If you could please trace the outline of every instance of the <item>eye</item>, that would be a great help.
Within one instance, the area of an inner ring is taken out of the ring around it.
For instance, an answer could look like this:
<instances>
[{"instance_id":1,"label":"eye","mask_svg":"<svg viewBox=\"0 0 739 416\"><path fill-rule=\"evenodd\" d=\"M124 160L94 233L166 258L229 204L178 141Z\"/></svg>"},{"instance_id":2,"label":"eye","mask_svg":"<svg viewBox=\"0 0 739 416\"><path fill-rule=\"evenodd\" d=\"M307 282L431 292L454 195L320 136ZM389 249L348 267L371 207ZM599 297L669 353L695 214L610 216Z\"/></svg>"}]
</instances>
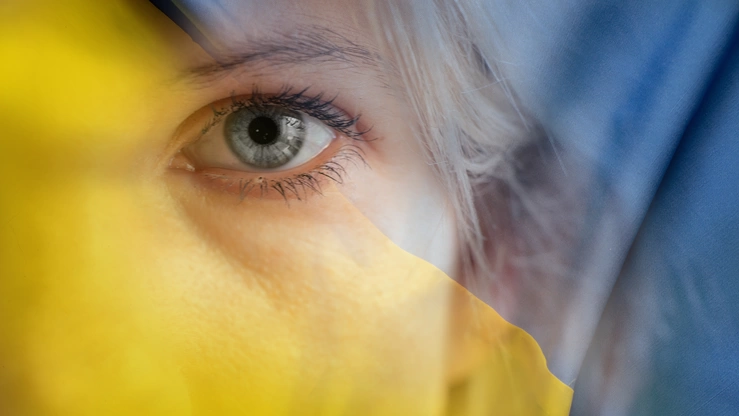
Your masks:
<instances>
[{"instance_id":1,"label":"eye","mask_svg":"<svg viewBox=\"0 0 739 416\"><path fill-rule=\"evenodd\" d=\"M335 99L323 100L323 93L311 96L306 94L307 89L294 92L288 87L278 94L270 95L261 94L255 87L252 95L220 100L194 113L183 122L181 134L192 134L192 126L206 126L194 137L178 137L177 142L184 143L169 165L172 169L189 171L201 179L201 183L216 190L239 195L241 199L254 196L261 198L277 196L286 200L290 198L302 200L312 192L322 193L322 186L325 181L343 183L348 166L369 166L364 158L363 137L369 130L357 130L359 116L350 116L333 105Z\"/></svg>"},{"instance_id":2,"label":"eye","mask_svg":"<svg viewBox=\"0 0 739 416\"><path fill-rule=\"evenodd\" d=\"M252 172L278 172L298 167L310 161L320 154L336 139L337 135L335 131L319 120L302 112L276 105L250 104L240 104L222 120L218 122L197 140L183 148L182 152L196 169L216 168Z\"/></svg>"}]
</instances>

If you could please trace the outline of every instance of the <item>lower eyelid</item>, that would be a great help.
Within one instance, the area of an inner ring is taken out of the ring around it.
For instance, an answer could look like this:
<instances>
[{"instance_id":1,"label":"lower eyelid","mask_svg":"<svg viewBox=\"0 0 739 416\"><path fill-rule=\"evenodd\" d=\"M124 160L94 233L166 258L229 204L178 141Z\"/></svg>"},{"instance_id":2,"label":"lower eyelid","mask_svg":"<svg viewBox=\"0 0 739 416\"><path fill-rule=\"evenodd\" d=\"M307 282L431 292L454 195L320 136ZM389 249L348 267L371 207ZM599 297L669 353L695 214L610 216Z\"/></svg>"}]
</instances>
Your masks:
<instances>
[{"instance_id":1,"label":"lower eyelid","mask_svg":"<svg viewBox=\"0 0 739 416\"><path fill-rule=\"evenodd\" d=\"M168 165L166 159L161 159L162 167L169 166L168 171L188 177L188 182L199 188L237 196L242 199L255 197L269 199L305 199L316 193L321 193L322 187L332 182L341 183L347 178L350 168L368 166L364 156L364 148L371 151L370 140L364 140L364 131L359 123L359 116L352 116L335 105L336 98L322 93L317 94L286 88L276 94L262 94L255 86L251 95L237 95L232 92L231 97L218 100L200 108L185 119L180 126L170 147L171 151ZM275 104L317 118L327 128L335 132L336 136L330 144L312 159L300 165L280 171L273 171L254 169L240 170L241 163L212 163L215 159L199 163L187 155L184 149L201 140L212 131L216 131L221 123L237 108L263 101L271 106L273 97L282 97L280 102ZM324 95L332 100L321 99ZM299 107L305 103L309 108Z\"/></svg>"},{"instance_id":2,"label":"lower eyelid","mask_svg":"<svg viewBox=\"0 0 739 416\"><path fill-rule=\"evenodd\" d=\"M238 196L240 200L248 198L278 199L287 201L292 200L304 200L315 194L321 194L324 187L331 182L342 184L348 175L347 169L357 167L368 167L362 148L354 144L341 144L337 146L332 145L327 149L331 155L320 162L304 165L284 172L249 172L215 168L211 168L196 170L181 158L175 158L170 166L176 170L184 171L188 174L195 175L198 184L209 189Z\"/></svg>"}]
</instances>

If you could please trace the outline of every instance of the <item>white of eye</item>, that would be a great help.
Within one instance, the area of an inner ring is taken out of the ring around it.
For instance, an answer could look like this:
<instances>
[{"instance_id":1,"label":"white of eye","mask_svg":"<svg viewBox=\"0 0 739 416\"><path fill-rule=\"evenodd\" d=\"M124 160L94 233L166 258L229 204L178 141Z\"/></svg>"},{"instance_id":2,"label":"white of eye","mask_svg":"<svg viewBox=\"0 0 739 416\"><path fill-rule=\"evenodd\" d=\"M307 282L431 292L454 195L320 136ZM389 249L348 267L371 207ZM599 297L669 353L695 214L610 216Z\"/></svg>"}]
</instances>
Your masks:
<instances>
[{"instance_id":1,"label":"white of eye","mask_svg":"<svg viewBox=\"0 0 739 416\"><path fill-rule=\"evenodd\" d=\"M333 141L336 137L336 132L319 120L302 113L302 118L305 129L305 137L301 148L293 158L286 163L278 167L270 169L262 169L244 163L236 156L227 143L222 123L213 127L200 138L184 147L181 151L197 169L216 168L248 172L278 172L295 168L309 162L324 151Z\"/></svg>"}]
</instances>

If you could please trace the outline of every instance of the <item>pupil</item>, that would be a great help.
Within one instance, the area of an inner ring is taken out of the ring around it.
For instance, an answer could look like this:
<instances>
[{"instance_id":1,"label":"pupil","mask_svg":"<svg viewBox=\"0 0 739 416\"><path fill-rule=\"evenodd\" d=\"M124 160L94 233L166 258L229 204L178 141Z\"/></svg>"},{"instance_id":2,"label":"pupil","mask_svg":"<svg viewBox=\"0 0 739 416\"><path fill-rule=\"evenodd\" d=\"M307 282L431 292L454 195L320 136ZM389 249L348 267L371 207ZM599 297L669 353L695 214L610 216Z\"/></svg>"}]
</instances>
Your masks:
<instances>
[{"instance_id":1,"label":"pupil","mask_svg":"<svg viewBox=\"0 0 739 416\"><path fill-rule=\"evenodd\" d=\"M251 139L258 144L263 145L267 145L277 140L279 133L279 127L275 121L269 117L260 116L255 118L249 123L248 132Z\"/></svg>"}]
</instances>

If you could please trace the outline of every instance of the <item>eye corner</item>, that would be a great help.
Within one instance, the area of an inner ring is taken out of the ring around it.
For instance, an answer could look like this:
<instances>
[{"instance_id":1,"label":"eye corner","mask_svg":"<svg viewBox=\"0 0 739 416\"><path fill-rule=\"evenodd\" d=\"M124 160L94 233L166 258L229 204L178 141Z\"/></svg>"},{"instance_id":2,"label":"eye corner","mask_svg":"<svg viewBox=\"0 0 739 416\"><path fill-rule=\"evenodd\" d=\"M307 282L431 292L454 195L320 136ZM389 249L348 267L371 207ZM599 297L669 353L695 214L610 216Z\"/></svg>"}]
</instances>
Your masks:
<instances>
[{"instance_id":1,"label":"eye corner","mask_svg":"<svg viewBox=\"0 0 739 416\"><path fill-rule=\"evenodd\" d=\"M228 194L237 194L241 198L250 197L269 198L277 194L280 199L306 199L310 194L322 192L321 186L328 181L340 184L345 181L346 168L368 166L364 151L358 142L375 140L361 137L373 129L356 129L361 115L351 116L333 104L338 95L324 101L325 93L309 94L307 89L283 88L278 94L265 94L255 87L251 94L236 95L233 91L229 97L216 100L190 115L183 123L176 140L179 147L166 165L170 169L193 175L191 184ZM268 123L252 123L258 119L271 119L278 129L266 129ZM241 188L245 182L251 186L259 182L259 194ZM274 152L274 160L269 160ZM287 144L286 137L292 140Z\"/></svg>"},{"instance_id":2,"label":"eye corner","mask_svg":"<svg viewBox=\"0 0 739 416\"><path fill-rule=\"evenodd\" d=\"M196 172L195 166L188 157L184 155L182 150L179 150L175 155L170 158L167 168L171 169L182 170L189 172Z\"/></svg>"}]
</instances>

